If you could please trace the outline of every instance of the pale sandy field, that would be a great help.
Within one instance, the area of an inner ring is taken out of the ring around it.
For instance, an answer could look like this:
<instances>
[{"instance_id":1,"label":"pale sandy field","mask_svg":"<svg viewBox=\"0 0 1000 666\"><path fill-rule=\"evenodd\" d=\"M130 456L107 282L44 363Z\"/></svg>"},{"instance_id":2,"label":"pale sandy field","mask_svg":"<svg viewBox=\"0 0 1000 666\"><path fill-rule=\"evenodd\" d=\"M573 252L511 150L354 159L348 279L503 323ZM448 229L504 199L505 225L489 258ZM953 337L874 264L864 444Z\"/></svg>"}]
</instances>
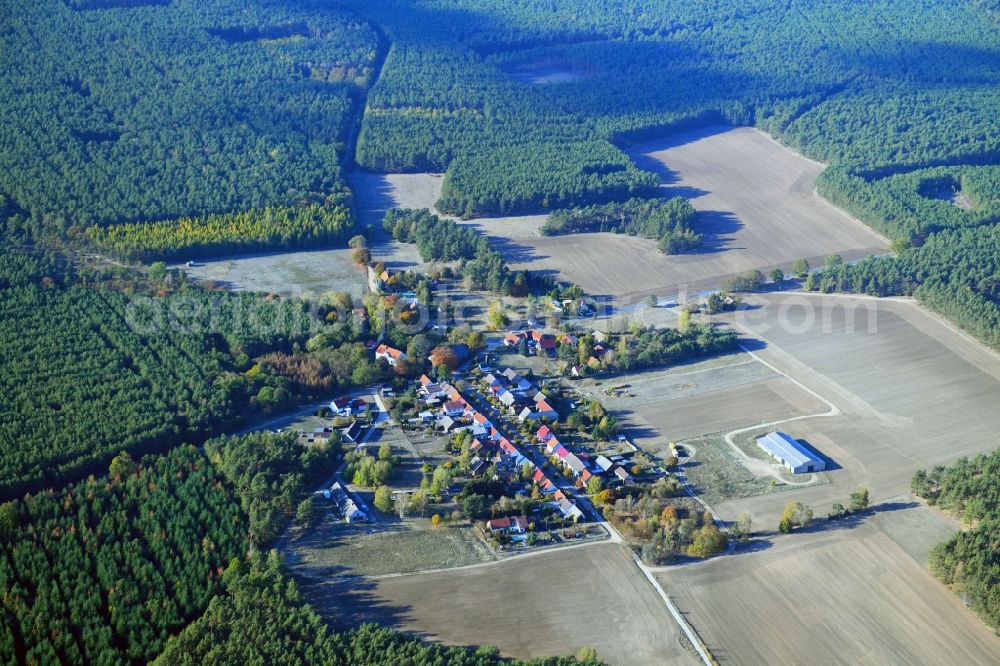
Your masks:
<instances>
[{"instance_id":1,"label":"pale sandy field","mask_svg":"<svg viewBox=\"0 0 1000 666\"><path fill-rule=\"evenodd\" d=\"M830 475L833 483L788 491L792 497L761 497L724 503L714 508L731 520L744 511L769 524L777 521L786 499L799 499L825 513L832 501L843 501L858 485L870 488L874 502L906 492L916 469L952 462L959 457L996 449L1000 427L1000 359L917 306L906 301L776 294L749 298L759 309L748 312L737 325L763 342L755 354L836 405L841 415L798 420L780 428L810 444L841 467Z\"/></svg>"},{"instance_id":2,"label":"pale sandy field","mask_svg":"<svg viewBox=\"0 0 1000 666\"><path fill-rule=\"evenodd\" d=\"M922 566L870 520L852 528L779 537L765 550L712 560L696 566L678 568L657 575L683 614L689 618L721 664L896 664L919 665L958 664L994 664L1000 662L1000 639ZM900 513L929 510L919 507L896 510ZM894 519L886 512L885 521Z\"/></svg>"},{"instance_id":3,"label":"pale sandy field","mask_svg":"<svg viewBox=\"0 0 1000 666\"><path fill-rule=\"evenodd\" d=\"M580 548L559 549L478 567L445 572L373 579L345 579L310 587L306 596L319 599L318 607L328 612L335 621L349 624L372 620L435 641L456 645L489 644L499 647L504 655L523 658L576 653L582 646L596 647L599 656L612 666L697 664L697 658L681 644L680 630L655 591L620 545L597 544Z\"/></svg>"},{"instance_id":4,"label":"pale sandy field","mask_svg":"<svg viewBox=\"0 0 1000 666\"><path fill-rule=\"evenodd\" d=\"M885 240L814 194L815 180L823 167L784 148L759 131L747 128L710 127L631 148L629 153L639 166L662 176L665 194L688 197L699 212L696 228L707 237L703 251L666 257L657 251L655 241L607 233L543 237L538 233L546 215L475 219L466 222L488 235L513 268L546 271L581 285L591 294L632 301L653 293L663 296L677 293L683 286L693 292L717 286L725 277L749 269L789 268L793 260L804 256L814 265L821 264L827 254L838 253L848 260L886 251ZM441 174L357 174L352 178L362 222L378 224L385 209L391 206L433 209L443 181Z\"/></svg>"}]
</instances>

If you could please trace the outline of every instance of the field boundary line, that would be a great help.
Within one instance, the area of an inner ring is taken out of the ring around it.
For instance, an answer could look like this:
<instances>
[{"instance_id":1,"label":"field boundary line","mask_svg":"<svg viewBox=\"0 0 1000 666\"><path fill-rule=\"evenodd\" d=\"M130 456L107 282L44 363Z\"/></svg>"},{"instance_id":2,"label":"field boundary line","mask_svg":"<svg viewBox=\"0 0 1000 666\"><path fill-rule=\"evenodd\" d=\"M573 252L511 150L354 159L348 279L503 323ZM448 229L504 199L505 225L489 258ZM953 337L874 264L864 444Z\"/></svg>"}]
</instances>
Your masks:
<instances>
[{"instance_id":1,"label":"field boundary line","mask_svg":"<svg viewBox=\"0 0 1000 666\"><path fill-rule=\"evenodd\" d=\"M671 615L678 624L704 664L708 666L716 666L718 663L692 625L685 619L648 566L644 564L631 548L628 548L634 562L661 598Z\"/></svg>"},{"instance_id":2,"label":"field boundary line","mask_svg":"<svg viewBox=\"0 0 1000 666\"><path fill-rule=\"evenodd\" d=\"M820 415L827 416L834 416L842 414L842 411L832 402L805 384L761 357L753 351L743 344L739 344L740 349L773 371L789 380L795 385L819 400L825 404L830 408L828 412ZM793 417L793 419L810 418L817 415L806 415L808 416ZM771 344L761 336L757 336L762 340Z\"/></svg>"},{"instance_id":3,"label":"field boundary line","mask_svg":"<svg viewBox=\"0 0 1000 666\"><path fill-rule=\"evenodd\" d=\"M404 572L374 575L344 575L332 577L336 579L353 579L362 578L372 580L377 580L406 577L427 574L436 574L490 567L507 562L534 557L550 553L595 546L610 543L607 538L583 543L571 544L547 548L482 562L454 567L427 569L409 572Z\"/></svg>"},{"instance_id":4,"label":"field boundary line","mask_svg":"<svg viewBox=\"0 0 1000 666\"><path fill-rule=\"evenodd\" d=\"M878 231L858 218L831 202L820 194L817 186L813 188L812 194L819 201L863 228L881 240L888 246L892 243L888 238ZM804 154L795 148L783 142L778 138L758 128L754 127L752 129L757 132L776 145L813 164L822 168L822 171L817 176L817 181L822 172L828 169L830 165L810 157Z\"/></svg>"}]
</instances>

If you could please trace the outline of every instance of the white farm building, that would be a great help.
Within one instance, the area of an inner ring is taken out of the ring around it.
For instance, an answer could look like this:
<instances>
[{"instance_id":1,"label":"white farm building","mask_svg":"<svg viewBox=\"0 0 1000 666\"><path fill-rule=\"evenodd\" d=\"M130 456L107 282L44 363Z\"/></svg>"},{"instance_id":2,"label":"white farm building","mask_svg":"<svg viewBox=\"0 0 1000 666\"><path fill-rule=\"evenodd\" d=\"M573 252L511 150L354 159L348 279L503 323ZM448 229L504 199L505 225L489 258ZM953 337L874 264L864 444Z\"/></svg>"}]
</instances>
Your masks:
<instances>
[{"instance_id":1,"label":"white farm building","mask_svg":"<svg viewBox=\"0 0 1000 666\"><path fill-rule=\"evenodd\" d=\"M821 471L825 469L825 461L818 457L795 439L783 432L773 432L756 440L758 446L767 453L776 459L792 473L801 473Z\"/></svg>"}]
</instances>

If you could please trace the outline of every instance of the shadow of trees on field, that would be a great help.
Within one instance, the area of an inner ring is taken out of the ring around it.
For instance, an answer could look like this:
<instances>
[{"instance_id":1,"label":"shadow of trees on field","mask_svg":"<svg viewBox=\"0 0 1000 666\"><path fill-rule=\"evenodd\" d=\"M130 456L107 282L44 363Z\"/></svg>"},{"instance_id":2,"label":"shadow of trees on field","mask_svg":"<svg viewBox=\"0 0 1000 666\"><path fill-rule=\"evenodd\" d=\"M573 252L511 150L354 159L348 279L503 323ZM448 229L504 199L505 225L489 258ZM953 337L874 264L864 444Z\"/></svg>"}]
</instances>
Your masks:
<instances>
[{"instance_id":1,"label":"shadow of trees on field","mask_svg":"<svg viewBox=\"0 0 1000 666\"><path fill-rule=\"evenodd\" d=\"M510 264L530 263L550 258L549 256L540 254L536 248L530 245L511 238L492 236L489 239L493 249L501 253L506 261Z\"/></svg>"},{"instance_id":2,"label":"shadow of trees on field","mask_svg":"<svg viewBox=\"0 0 1000 666\"><path fill-rule=\"evenodd\" d=\"M840 518L833 518L825 516L818 516L807 526L794 529L790 534L816 534L828 532L840 532L853 530L864 524L878 513L885 513L916 508L920 504L915 501L890 501L870 506L864 510L852 513ZM773 539L780 535L776 529L762 530L758 529L753 531L753 537L749 542L738 544L733 554L741 554L766 549L759 546L760 543L767 543L767 549L773 544ZM734 525L735 521L724 521L724 526L728 528ZM748 548L750 544L758 544L752 549Z\"/></svg>"},{"instance_id":3,"label":"shadow of trees on field","mask_svg":"<svg viewBox=\"0 0 1000 666\"><path fill-rule=\"evenodd\" d=\"M331 627L337 630L347 630L362 624L373 623L393 628L399 628L410 618L412 610L411 606L388 601L377 594L378 581L367 578L345 574L349 571L341 567L331 567L326 579L303 575L296 571L296 577L305 598L317 611Z\"/></svg>"},{"instance_id":4,"label":"shadow of trees on field","mask_svg":"<svg viewBox=\"0 0 1000 666\"><path fill-rule=\"evenodd\" d=\"M709 210L697 212L693 227L694 231L702 234L702 246L687 253L696 255L709 254L729 250L746 248L732 246L733 235L743 227L744 223L734 214L727 211Z\"/></svg>"}]
</instances>

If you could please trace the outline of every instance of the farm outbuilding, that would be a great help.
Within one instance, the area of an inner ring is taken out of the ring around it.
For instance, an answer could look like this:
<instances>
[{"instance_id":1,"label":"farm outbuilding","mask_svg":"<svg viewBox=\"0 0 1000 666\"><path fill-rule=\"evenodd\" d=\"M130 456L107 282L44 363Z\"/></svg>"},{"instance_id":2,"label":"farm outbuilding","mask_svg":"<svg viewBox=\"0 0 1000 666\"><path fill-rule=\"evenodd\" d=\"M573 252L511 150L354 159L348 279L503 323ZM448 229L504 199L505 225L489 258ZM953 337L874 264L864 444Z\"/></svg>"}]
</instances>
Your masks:
<instances>
[{"instance_id":1,"label":"farm outbuilding","mask_svg":"<svg viewBox=\"0 0 1000 666\"><path fill-rule=\"evenodd\" d=\"M788 434L781 432L773 432L756 440L759 447L777 460L793 473L817 472L825 469L825 462Z\"/></svg>"}]
</instances>

